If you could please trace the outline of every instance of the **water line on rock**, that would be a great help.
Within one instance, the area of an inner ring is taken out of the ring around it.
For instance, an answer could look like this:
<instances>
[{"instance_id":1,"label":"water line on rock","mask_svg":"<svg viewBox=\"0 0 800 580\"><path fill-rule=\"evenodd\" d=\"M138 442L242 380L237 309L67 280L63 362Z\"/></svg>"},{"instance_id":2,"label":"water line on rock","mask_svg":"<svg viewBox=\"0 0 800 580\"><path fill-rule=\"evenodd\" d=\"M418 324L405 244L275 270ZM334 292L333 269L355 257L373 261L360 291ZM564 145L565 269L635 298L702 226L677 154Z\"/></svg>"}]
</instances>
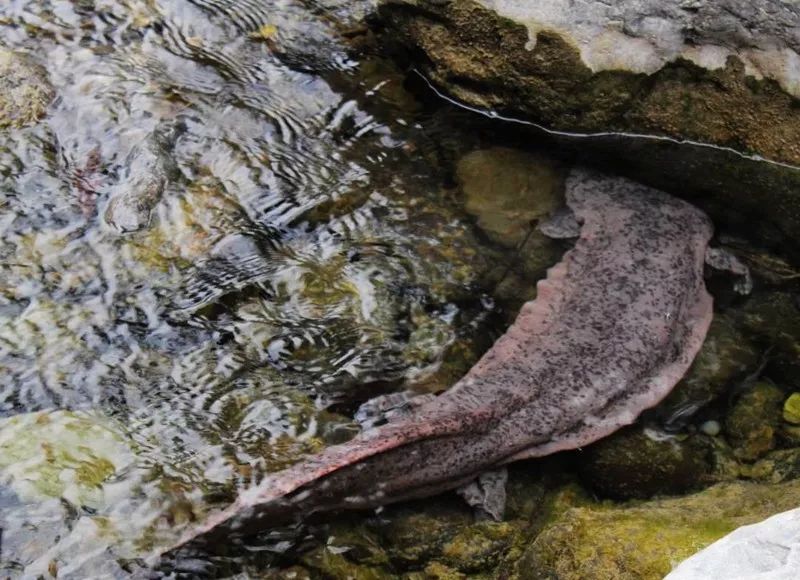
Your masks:
<instances>
[{"instance_id":1,"label":"water line on rock","mask_svg":"<svg viewBox=\"0 0 800 580\"><path fill-rule=\"evenodd\" d=\"M412 71L422 78L432 92L442 99L462 109L477 113L486 117L512 123L533 127L547 134L562 137L588 139L597 138L616 137L673 143L682 146L692 146L730 153L747 160L771 165L800 172L800 166L767 158L756 154L748 154L731 147L717 145L709 143L660 135L609 131L605 132L582 133L552 129L532 121L502 115L492 110L486 110L466 104L445 94L436 87L429 78L417 69L413 67Z\"/></svg>"}]
</instances>

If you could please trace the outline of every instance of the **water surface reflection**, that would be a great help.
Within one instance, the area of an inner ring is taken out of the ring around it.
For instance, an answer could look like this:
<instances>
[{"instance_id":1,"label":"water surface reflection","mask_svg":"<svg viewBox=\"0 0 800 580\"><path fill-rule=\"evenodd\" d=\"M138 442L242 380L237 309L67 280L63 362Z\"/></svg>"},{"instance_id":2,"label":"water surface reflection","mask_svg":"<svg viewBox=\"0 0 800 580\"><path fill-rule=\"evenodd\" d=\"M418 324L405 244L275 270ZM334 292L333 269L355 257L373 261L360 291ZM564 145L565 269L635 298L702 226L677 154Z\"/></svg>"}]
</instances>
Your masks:
<instances>
[{"instance_id":1,"label":"water surface reflection","mask_svg":"<svg viewBox=\"0 0 800 580\"><path fill-rule=\"evenodd\" d=\"M341 38L368 6L359 3L203 0L9 0L0 9L0 51L27 75L26 84L52 100L41 119L15 119L0 130L0 378L0 461L4 573L77 577L132 574L152 548L171 542L184 527L269 473L356 431L348 415L334 411L387 388L448 386L434 377L447 350L485 334L491 303L480 292L482 277L495 265L454 203L443 192L414 103L390 72L370 61L360 63Z\"/></svg>"}]
</instances>

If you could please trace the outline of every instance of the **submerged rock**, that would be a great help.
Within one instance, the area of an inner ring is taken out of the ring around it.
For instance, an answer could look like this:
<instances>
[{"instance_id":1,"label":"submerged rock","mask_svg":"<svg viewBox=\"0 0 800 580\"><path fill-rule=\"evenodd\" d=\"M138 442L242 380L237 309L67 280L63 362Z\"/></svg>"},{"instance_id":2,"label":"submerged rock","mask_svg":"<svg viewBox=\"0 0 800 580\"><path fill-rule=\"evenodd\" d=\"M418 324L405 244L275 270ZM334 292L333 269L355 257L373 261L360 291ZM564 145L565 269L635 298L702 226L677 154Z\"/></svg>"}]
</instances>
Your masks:
<instances>
[{"instance_id":1,"label":"submerged rock","mask_svg":"<svg viewBox=\"0 0 800 580\"><path fill-rule=\"evenodd\" d=\"M54 97L54 91L49 82L46 70L40 65L34 62L29 56L13 52L0 47L0 129L11 127L21 127L35 122L43 117L50 103Z\"/></svg>"},{"instance_id":2,"label":"submerged rock","mask_svg":"<svg viewBox=\"0 0 800 580\"><path fill-rule=\"evenodd\" d=\"M508 263L498 265L496 275L501 279L492 281L495 296L507 312L515 314L525 301L535 298L536 293L533 281L540 279L549 267L554 265L564 250L559 243L543 234L536 226L564 204L564 167L557 162L534 153L500 147L472 151L462 157L456 166L456 177L462 191L465 210L474 217L481 232L493 242L504 247L504 252L509 256Z\"/></svg>"},{"instance_id":3,"label":"submerged rock","mask_svg":"<svg viewBox=\"0 0 800 580\"><path fill-rule=\"evenodd\" d=\"M800 503L800 482L794 481L786 484L770 485L747 483L721 484L690 496L657 500L620 506L598 505L570 509L548 525L532 542L516 565L517 577L523 579L541 579L557 577L561 580L583 580L587 578L613 578L617 580L656 580L668 573L675 564L740 526L758 521L774 513L793 508Z\"/></svg>"},{"instance_id":4,"label":"submerged rock","mask_svg":"<svg viewBox=\"0 0 800 580\"><path fill-rule=\"evenodd\" d=\"M477 224L491 240L508 247L517 247L530 236L539 232L532 232L536 223L546 217L563 203L565 173L558 164L539 155L501 147L474 151L461 158L457 167L457 176L464 194L466 211L477 219Z\"/></svg>"},{"instance_id":5,"label":"submerged rock","mask_svg":"<svg viewBox=\"0 0 800 580\"><path fill-rule=\"evenodd\" d=\"M741 320L740 327L763 345L764 350L768 350L767 366L766 371L772 379L782 384L791 385L800 384L800 304L791 292L765 292L751 298L742 308L739 316Z\"/></svg>"},{"instance_id":6,"label":"submerged rock","mask_svg":"<svg viewBox=\"0 0 800 580\"><path fill-rule=\"evenodd\" d=\"M785 396L781 390L773 384L760 381L744 392L730 411L725 422L725 433L734 448L736 457L746 461L753 461L764 455L775 446L777 432L779 428L781 419L781 408Z\"/></svg>"},{"instance_id":7,"label":"submerged rock","mask_svg":"<svg viewBox=\"0 0 800 580\"><path fill-rule=\"evenodd\" d=\"M104 482L133 463L135 456L121 429L111 420L95 414L64 411L55 411L17 415L0 422L0 479L25 501L36 501L62 498L77 506L89 506L96 509L107 502Z\"/></svg>"},{"instance_id":8,"label":"submerged rock","mask_svg":"<svg viewBox=\"0 0 800 580\"><path fill-rule=\"evenodd\" d=\"M424 566L427 562L440 558L445 547L461 532L470 525L472 517L465 506L454 506L450 502L435 506L428 502L424 502L425 510L414 510L399 508L394 512L388 525L381 529L380 533L391 561L400 567L415 568Z\"/></svg>"},{"instance_id":9,"label":"submerged rock","mask_svg":"<svg viewBox=\"0 0 800 580\"><path fill-rule=\"evenodd\" d=\"M589 485L604 496L619 499L644 498L659 494L672 494L684 492L699 485L712 469L709 447L699 435L680 439L676 437L655 438L639 427L634 427L617 433L586 449L579 456L580 472Z\"/></svg>"},{"instance_id":10,"label":"submerged rock","mask_svg":"<svg viewBox=\"0 0 800 580\"><path fill-rule=\"evenodd\" d=\"M794 393L788 397L784 403L783 408L783 419L787 422L795 425L800 424L800 393Z\"/></svg>"},{"instance_id":11,"label":"submerged rock","mask_svg":"<svg viewBox=\"0 0 800 580\"><path fill-rule=\"evenodd\" d=\"M123 178L112 190L104 215L105 221L120 233L134 232L149 226L153 209L160 200L169 181L178 171L176 163L172 158L174 148L178 138L186 131L186 125L180 120L167 120L158 124L150 135L138 146L133 148L125 161Z\"/></svg>"},{"instance_id":12,"label":"submerged rock","mask_svg":"<svg viewBox=\"0 0 800 580\"><path fill-rule=\"evenodd\" d=\"M766 456L755 463L751 468L747 474L752 478L761 481L772 483L777 483L794 479L800 477L800 448L794 448L790 449L783 449L770 452Z\"/></svg>"},{"instance_id":13,"label":"submerged rock","mask_svg":"<svg viewBox=\"0 0 800 580\"><path fill-rule=\"evenodd\" d=\"M337 578L365 578L402 577L412 579L433 578L493 577L500 566L506 567L518 557L524 536L524 521L516 520L503 522L475 521L469 508L452 496L442 501L428 501L390 508L369 519L351 519L332 523L330 533L323 546L314 549L302 558L303 564L326 577Z\"/></svg>"}]
</instances>

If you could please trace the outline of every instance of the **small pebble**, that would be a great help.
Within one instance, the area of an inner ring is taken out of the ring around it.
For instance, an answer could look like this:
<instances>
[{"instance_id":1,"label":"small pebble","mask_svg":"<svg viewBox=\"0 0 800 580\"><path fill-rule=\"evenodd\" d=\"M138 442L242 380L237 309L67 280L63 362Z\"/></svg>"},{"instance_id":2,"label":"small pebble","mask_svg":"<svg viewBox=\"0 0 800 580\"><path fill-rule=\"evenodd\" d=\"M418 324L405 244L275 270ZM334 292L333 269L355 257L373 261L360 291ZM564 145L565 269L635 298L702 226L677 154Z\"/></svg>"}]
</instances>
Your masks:
<instances>
[{"instance_id":1,"label":"small pebble","mask_svg":"<svg viewBox=\"0 0 800 580\"><path fill-rule=\"evenodd\" d=\"M785 402L783 408L783 417L785 421L795 425L800 424L800 393L796 392L789 396Z\"/></svg>"},{"instance_id":2,"label":"small pebble","mask_svg":"<svg viewBox=\"0 0 800 580\"><path fill-rule=\"evenodd\" d=\"M715 420L709 420L700 425L700 430L704 433L713 437L718 435L721 430L721 426L719 422Z\"/></svg>"}]
</instances>

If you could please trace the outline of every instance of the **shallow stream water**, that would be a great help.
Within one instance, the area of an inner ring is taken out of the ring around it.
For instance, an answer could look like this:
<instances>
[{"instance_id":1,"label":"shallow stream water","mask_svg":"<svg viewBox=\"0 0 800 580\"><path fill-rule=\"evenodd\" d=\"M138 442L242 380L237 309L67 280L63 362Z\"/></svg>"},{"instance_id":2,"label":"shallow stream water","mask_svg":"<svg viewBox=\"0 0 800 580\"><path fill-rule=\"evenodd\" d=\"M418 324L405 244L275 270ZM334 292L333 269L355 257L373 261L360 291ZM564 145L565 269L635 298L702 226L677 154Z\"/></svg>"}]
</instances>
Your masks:
<instances>
[{"instance_id":1,"label":"shallow stream water","mask_svg":"<svg viewBox=\"0 0 800 580\"><path fill-rule=\"evenodd\" d=\"M538 215L551 211L572 152L562 146L560 158L493 145L554 146L497 123L427 102L422 79L404 75L382 56L363 20L372 0L6 0L0 4L0 69L16 74L0 76L0 577L119 578L163 575L267 577L271 565L292 566L296 546L326 545L326 536L280 535L226 547L224 556L205 552L155 564L148 557L269 474L360 431L353 415L363 401L391 391L440 392L460 378L499 334L545 270L567 247L531 231ZM782 351L787 364L768 365L766 372L788 395L798 384L797 269L748 245L735 230L752 217L736 207L721 237L753 266L758 281L751 311L742 310L750 360L726 360L725 338L689 382L701 383L716 371L738 390L741 371L760 373L758 353ZM710 399L690 391L661 410L664 425L721 421L734 395L697 415ZM711 281L718 312L736 311L747 299L732 294L730 279ZM10 118L4 95L14 94L31 118ZM421 557L408 566L417 572L426 565ZM544 191L543 200L527 199L532 190ZM328 543L337 557L349 549ZM405 572L403 555L391 573ZM413 525L405 541L418 541ZM472 514L459 507L463 525Z\"/></svg>"},{"instance_id":2,"label":"shallow stream water","mask_svg":"<svg viewBox=\"0 0 800 580\"><path fill-rule=\"evenodd\" d=\"M267 474L358 431L351 418L355 404L389 389L437 390L448 386L439 369L446 352L490 339L494 307L480 279L495 265L492 248L482 247L463 211L443 192L447 185L419 105L402 88L402 78L376 59L353 60L343 39L363 34L358 23L366 4L333 1L121 0L9 0L0 7L0 47L45 67L55 97L41 120L0 131L0 463L4 487L0 496L3 575L124 576L147 568L143 561L154 548L172 543L188 525Z\"/></svg>"}]
</instances>

